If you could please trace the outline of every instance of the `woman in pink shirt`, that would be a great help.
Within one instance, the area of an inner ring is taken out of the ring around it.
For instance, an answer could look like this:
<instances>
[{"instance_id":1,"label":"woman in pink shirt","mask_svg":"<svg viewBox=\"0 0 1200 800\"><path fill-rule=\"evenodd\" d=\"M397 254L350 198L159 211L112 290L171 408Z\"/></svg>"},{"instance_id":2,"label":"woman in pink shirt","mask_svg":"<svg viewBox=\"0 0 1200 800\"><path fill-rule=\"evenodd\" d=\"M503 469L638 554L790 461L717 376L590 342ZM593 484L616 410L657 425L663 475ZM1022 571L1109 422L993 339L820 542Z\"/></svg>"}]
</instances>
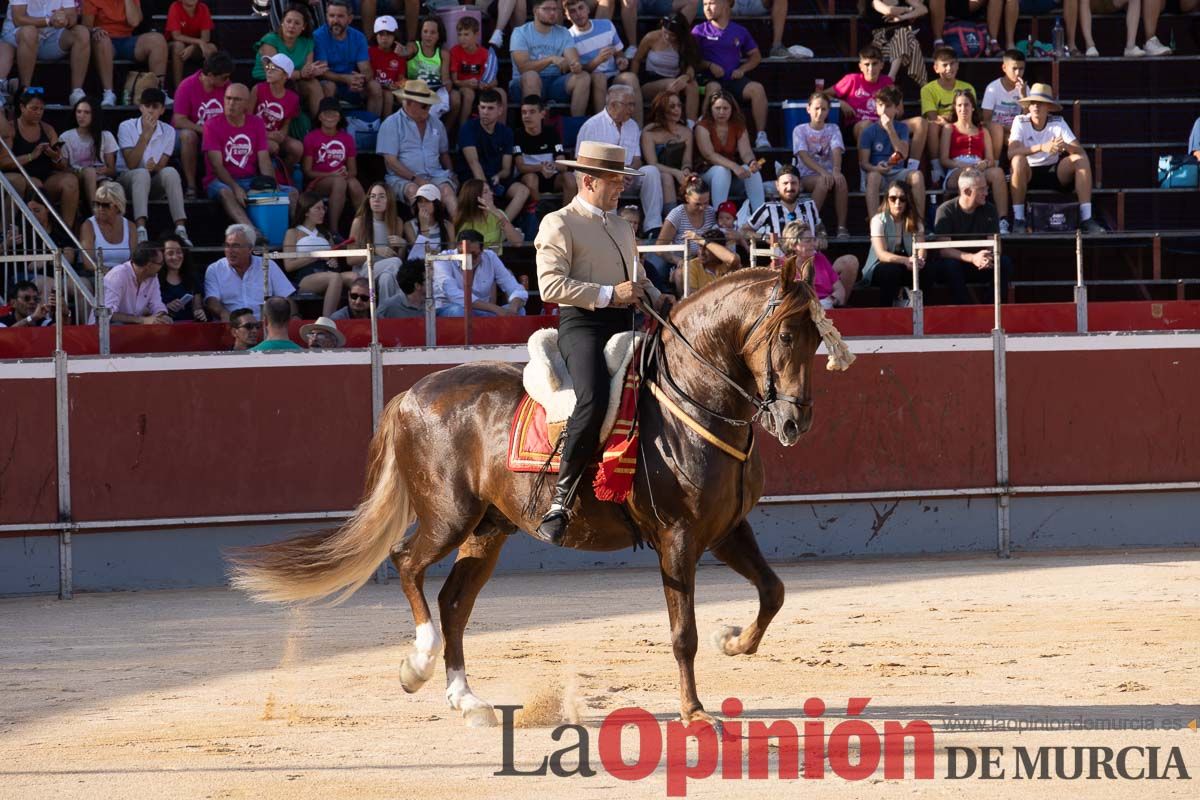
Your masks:
<instances>
[{"instance_id":1,"label":"woman in pink shirt","mask_svg":"<svg viewBox=\"0 0 1200 800\"><path fill-rule=\"evenodd\" d=\"M803 269L804 265L811 261L811 274L805 277L809 279L823 307L827 309L845 304L858 277L858 259L851 255L842 256L831 264L827 257L818 250L819 244L807 222L793 221L785 226L782 232L782 243L790 259L794 259L797 268Z\"/></svg>"},{"instance_id":2,"label":"woman in pink shirt","mask_svg":"<svg viewBox=\"0 0 1200 800\"><path fill-rule=\"evenodd\" d=\"M325 98L320 103L318 117L319 127L308 133L304 140L303 171L307 184L306 189L329 198L329 224L336 231L340 230L341 217L348 195L353 207L357 208L364 200L365 192L357 177L355 140L345 131L346 123L337 98Z\"/></svg>"}]
</instances>

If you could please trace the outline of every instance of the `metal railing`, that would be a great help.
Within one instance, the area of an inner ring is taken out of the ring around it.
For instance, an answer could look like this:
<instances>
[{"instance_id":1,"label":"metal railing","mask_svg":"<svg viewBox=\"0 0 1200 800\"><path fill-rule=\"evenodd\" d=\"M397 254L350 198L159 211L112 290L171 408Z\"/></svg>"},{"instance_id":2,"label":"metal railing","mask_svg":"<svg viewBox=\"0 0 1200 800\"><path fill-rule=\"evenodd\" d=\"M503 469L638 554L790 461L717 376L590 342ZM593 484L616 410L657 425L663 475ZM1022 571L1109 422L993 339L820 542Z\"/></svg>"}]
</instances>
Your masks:
<instances>
[{"instance_id":1,"label":"metal railing","mask_svg":"<svg viewBox=\"0 0 1200 800\"><path fill-rule=\"evenodd\" d=\"M437 345L436 322L436 301L434 280L435 276L436 262L458 262L464 273L464 343L469 345L472 330L473 278L474 267L472 256L467 252L464 241L462 251L456 252L430 253L427 248L425 256L425 334L427 347L432 347Z\"/></svg>"},{"instance_id":2,"label":"metal railing","mask_svg":"<svg viewBox=\"0 0 1200 800\"><path fill-rule=\"evenodd\" d=\"M636 248L639 255L650 253L673 253L677 252L681 254L681 262L680 267L683 271L683 280L682 291L685 298L690 294L690 249L689 242L685 241L683 244L647 245L640 245ZM702 248L704 244L702 239L696 240Z\"/></svg>"}]
</instances>

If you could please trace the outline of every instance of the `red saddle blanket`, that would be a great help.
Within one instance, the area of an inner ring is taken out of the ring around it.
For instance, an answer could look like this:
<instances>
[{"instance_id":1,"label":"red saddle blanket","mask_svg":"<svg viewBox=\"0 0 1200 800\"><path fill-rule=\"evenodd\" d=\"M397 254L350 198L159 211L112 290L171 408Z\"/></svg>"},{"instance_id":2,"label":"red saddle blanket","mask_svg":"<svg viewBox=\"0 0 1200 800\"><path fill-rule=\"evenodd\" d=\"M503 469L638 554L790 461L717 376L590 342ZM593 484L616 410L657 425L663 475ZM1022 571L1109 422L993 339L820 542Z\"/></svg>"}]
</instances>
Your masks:
<instances>
[{"instance_id":1,"label":"red saddle blanket","mask_svg":"<svg viewBox=\"0 0 1200 800\"><path fill-rule=\"evenodd\" d=\"M636 417L639 381L635 367L637 359L633 358L627 370L621 392L616 419L604 445L593 486L597 499L623 503L631 490L637 462L637 448L638 428ZM515 472L539 472L545 467L548 472L558 473L560 460L554 446L549 440L544 408L525 392L518 405L509 431L508 468Z\"/></svg>"}]
</instances>

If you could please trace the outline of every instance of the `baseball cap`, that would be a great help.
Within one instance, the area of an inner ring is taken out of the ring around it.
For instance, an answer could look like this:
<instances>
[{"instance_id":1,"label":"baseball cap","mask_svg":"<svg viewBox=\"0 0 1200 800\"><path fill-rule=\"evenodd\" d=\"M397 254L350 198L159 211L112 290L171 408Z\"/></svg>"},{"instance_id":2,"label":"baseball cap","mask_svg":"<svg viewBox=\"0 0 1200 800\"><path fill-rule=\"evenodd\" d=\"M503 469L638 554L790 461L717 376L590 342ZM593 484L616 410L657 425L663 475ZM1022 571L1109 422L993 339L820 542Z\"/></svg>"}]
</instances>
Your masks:
<instances>
[{"instance_id":1,"label":"baseball cap","mask_svg":"<svg viewBox=\"0 0 1200 800\"><path fill-rule=\"evenodd\" d=\"M395 17L385 15L376 18L374 25L374 32L377 33L383 31L396 33L398 26Z\"/></svg>"},{"instance_id":2,"label":"baseball cap","mask_svg":"<svg viewBox=\"0 0 1200 800\"><path fill-rule=\"evenodd\" d=\"M721 203L716 209L717 214L726 213L736 217L737 215L737 206L731 201L728 200Z\"/></svg>"},{"instance_id":3,"label":"baseball cap","mask_svg":"<svg viewBox=\"0 0 1200 800\"><path fill-rule=\"evenodd\" d=\"M432 202L440 201L440 191L434 184L423 184L416 192L415 198L422 198Z\"/></svg>"},{"instance_id":4,"label":"baseball cap","mask_svg":"<svg viewBox=\"0 0 1200 800\"><path fill-rule=\"evenodd\" d=\"M278 52L269 56L264 56L264 61L268 61L284 72L284 74L290 77L295 70L295 66L293 60L285 54Z\"/></svg>"}]
</instances>

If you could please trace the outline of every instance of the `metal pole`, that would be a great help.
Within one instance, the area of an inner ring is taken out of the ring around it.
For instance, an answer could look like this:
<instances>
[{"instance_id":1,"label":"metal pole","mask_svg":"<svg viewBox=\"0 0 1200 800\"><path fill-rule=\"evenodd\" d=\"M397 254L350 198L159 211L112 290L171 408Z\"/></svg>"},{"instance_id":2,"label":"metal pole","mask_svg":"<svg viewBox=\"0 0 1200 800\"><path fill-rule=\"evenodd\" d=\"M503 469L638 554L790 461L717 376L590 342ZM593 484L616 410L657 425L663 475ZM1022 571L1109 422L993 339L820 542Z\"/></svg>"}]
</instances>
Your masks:
<instances>
[{"instance_id":1,"label":"metal pole","mask_svg":"<svg viewBox=\"0 0 1200 800\"><path fill-rule=\"evenodd\" d=\"M685 240L682 258L683 280L683 295L685 299L690 294L690 255L690 248ZM701 239L701 252L698 257L703 261L703 251L704 245Z\"/></svg>"},{"instance_id":2,"label":"metal pole","mask_svg":"<svg viewBox=\"0 0 1200 800\"><path fill-rule=\"evenodd\" d=\"M432 257L427 246L425 253L425 280L424 284L425 306L425 343L427 347L436 346L436 319L434 289L434 270Z\"/></svg>"},{"instance_id":3,"label":"metal pole","mask_svg":"<svg viewBox=\"0 0 1200 800\"><path fill-rule=\"evenodd\" d=\"M66 305L64 300L63 291L62 258L61 249L56 249L54 253L53 268L53 284L55 293L56 303L54 311L55 315L55 352L61 352L63 348L63 319L64 315L62 312Z\"/></svg>"},{"instance_id":4,"label":"metal pole","mask_svg":"<svg viewBox=\"0 0 1200 800\"><path fill-rule=\"evenodd\" d=\"M464 321L464 344L469 346L471 342L473 307L473 283L474 275L473 265L468 252L468 243L464 239L461 243L461 253L463 257L462 267L463 271Z\"/></svg>"},{"instance_id":5,"label":"metal pole","mask_svg":"<svg viewBox=\"0 0 1200 800\"><path fill-rule=\"evenodd\" d=\"M70 475L69 409L67 354L60 347L54 354L56 406L56 438L58 509L59 522L70 522L72 517ZM59 595L62 600L72 599L73 594L71 555L71 535L69 529L62 529L59 535Z\"/></svg>"},{"instance_id":6,"label":"metal pole","mask_svg":"<svg viewBox=\"0 0 1200 800\"><path fill-rule=\"evenodd\" d=\"M265 324L265 304L269 294L269 273L268 248L261 249L261 266L263 278L263 283L262 302L260 306L260 322ZM251 245L252 249L251 251L252 259L254 254L253 245Z\"/></svg>"},{"instance_id":7,"label":"metal pole","mask_svg":"<svg viewBox=\"0 0 1200 800\"><path fill-rule=\"evenodd\" d=\"M1081 231L1077 230L1075 239L1076 255L1076 285L1074 290L1076 310L1077 333L1086 333L1088 329L1087 289L1084 283L1083 268L1082 236Z\"/></svg>"},{"instance_id":8,"label":"metal pole","mask_svg":"<svg viewBox=\"0 0 1200 800\"><path fill-rule=\"evenodd\" d=\"M375 246L372 242L368 247L366 263L369 286L368 294L369 298L370 325L371 331L371 346L374 347L379 344L376 296L376 286L374 272Z\"/></svg>"},{"instance_id":9,"label":"metal pole","mask_svg":"<svg viewBox=\"0 0 1200 800\"><path fill-rule=\"evenodd\" d=\"M914 243L914 253L911 257L912 286L910 292L910 301L912 316L913 336L924 336L924 315L923 292L920 288L919 279L920 268L919 263L923 252L920 248L918 243Z\"/></svg>"},{"instance_id":10,"label":"metal pole","mask_svg":"<svg viewBox=\"0 0 1200 800\"><path fill-rule=\"evenodd\" d=\"M993 282L994 324L994 329L998 330L1002 329L1001 308L1001 267L1000 238L999 234L995 234L993 238Z\"/></svg>"},{"instance_id":11,"label":"metal pole","mask_svg":"<svg viewBox=\"0 0 1200 800\"><path fill-rule=\"evenodd\" d=\"M98 259L95 264L96 286L96 314L99 327L99 347L100 355L105 356L110 355L110 335L111 311L106 304L104 285L104 277L105 273L101 248L96 250Z\"/></svg>"},{"instance_id":12,"label":"metal pole","mask_svg":"<svg viewBox=\"0 0 1200 800\"><path fill-rule=\"evenodd\" d=\"M1010 504L1006 370L1006 338L1003 330L998 325L993 331L995 433L997 485L1001 491L997 498L997 551L1000 558L1010 558Z\"/></svg>"}]
</instances>

